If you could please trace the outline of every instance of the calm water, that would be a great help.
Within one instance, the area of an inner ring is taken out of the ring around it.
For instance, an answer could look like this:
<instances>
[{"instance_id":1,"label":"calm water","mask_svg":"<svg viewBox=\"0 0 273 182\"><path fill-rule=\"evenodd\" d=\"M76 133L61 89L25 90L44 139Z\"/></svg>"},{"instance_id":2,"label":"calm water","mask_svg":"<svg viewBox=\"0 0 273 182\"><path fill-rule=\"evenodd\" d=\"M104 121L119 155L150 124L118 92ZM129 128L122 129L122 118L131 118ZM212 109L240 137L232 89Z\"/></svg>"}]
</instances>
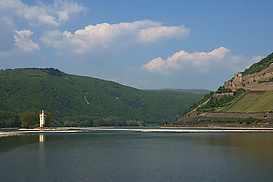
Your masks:
<instances>
[{"instance_id":1,"label":"calm water","mask_svg":"<svg viewBox=\"0 0 273 182\"><path fill-rule=\"evenodd\" d=\"M81 134L77 134L56 134L32 135L0 138L0 181L218 181L273 181L273 133L89 133Z\"/></svg>"}]
</instances>

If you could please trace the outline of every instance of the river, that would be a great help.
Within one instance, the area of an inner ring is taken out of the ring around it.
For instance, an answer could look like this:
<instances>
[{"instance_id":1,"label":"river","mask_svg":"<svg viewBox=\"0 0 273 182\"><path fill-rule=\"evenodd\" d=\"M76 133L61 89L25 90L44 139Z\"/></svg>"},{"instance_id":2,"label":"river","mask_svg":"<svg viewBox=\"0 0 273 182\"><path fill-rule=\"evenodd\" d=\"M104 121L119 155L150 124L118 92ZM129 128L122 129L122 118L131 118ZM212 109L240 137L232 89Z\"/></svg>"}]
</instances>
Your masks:
<instances>
[{"instance_id":1,"label":"river","mask_svg":"<svg viewBox=\"0 0 273 182\"><path fill-rule=\"evenodd\" d=\"M40 134L36 133L27 135L4 137L0 137L0 175L1 181L114 181L165 181L259 181L272 181L273 177L273 133L268 132L232 133L156 133L120 132L122 131L110 132L105 131L94 133L87 132L81 133L48 133Z\"/></svg>"}]
</instances>

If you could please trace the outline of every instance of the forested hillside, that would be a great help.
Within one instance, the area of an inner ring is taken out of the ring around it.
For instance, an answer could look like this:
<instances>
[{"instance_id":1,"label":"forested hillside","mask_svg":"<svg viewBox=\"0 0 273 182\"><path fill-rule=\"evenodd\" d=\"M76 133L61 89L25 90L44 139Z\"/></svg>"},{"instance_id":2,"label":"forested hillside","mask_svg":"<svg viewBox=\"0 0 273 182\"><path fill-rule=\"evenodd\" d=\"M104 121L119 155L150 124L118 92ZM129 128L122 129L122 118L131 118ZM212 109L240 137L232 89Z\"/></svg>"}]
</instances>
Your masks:
<instances>
[{"instance_id":1,"label":"forested hillside","mask_svg":"<svg viewBox=\"0 0 273 182\"><path fill-rule=\"evenodd\" d=\"M161 124L169 122L174 122L180 114L184 112L192 104L202 98L203 94L195 94L183 92L176 90L141 90L119 84L114 82L88 77L70 75L53 68L39 69L35 68L27 69L0 70L0 96L1 100L0 105L0 110L5 111L11 111L20 115L29 112L37 113L37 117L43 107L53 120L52 125L64 126L90 126L113 125L140 125Z\"/></svg>"},{"instance_id":2,"label":"forested hillside","mask_svg":"<svg viewBox=\"0 0 273 182\"><path fill-rule=\"evenodd\" d=\"M230 81L219 87L217 91L209 94L205 95L203 99L189 108L190 109L183 114L185 115L177 120L180 125L185 125L189 120L192 125L196 126L200 125L204 126L205 124L198 121L207 121L206 125L211 125L213 121L231 123L231 122L236 123L236 126L240 126L252 124L254 126L273 126L273 86L272 82L273 78L273 52L267 56L243 71L236 74ZM240 120L239 124L235 122Z\"/></svg>"},{"instance_id":3,"label":"forested hillside","mask_svg":"<svg viewBox=\"0 0 273 182\"><path fill-rule=\"evenodd\" d=\"M272 63L273 63L273 52L266 57L259 61L260 62L255 63L248 68L244 70L243 74L244 76L248 74L251 74L256 73L266 68Z\"/></svg>"}]
</instances>

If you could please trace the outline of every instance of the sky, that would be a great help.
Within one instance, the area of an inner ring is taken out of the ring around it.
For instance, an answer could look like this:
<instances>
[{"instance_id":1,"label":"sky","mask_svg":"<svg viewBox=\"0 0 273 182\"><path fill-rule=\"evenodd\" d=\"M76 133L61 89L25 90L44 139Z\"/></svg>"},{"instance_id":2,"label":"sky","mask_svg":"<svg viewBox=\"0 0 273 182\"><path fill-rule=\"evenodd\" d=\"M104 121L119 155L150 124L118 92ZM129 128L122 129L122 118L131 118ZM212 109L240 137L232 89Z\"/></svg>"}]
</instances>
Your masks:
<instances>
[{"instance_id":1,"label":"sky","mask_svg":"<svg viewBox=\"0 0 273 182\"><path fill-rule=\"evenodd\" d=\"M121 84L141 89L160 89L164 88L183 89L206 89L215 90L236 73L245 69L273 52L273 1L268 0L138 0L22 0L0 0L0 69L29 68L55 68L70 74L93 77L117 82Z\"/></svg>"}]
</instances>

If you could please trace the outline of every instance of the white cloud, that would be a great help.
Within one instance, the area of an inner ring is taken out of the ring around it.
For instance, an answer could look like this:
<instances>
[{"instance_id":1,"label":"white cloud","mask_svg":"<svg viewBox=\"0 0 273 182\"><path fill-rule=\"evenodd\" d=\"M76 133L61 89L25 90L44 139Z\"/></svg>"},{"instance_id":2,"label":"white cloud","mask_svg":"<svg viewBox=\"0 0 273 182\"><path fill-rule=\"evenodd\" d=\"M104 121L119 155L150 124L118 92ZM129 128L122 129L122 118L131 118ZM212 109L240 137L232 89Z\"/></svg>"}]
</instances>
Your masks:
<instances>
[{"instance_id":1,"label":"white cloud","mask_svg":"<svg viewBox=\"0 0 273 182\"><path fill-rule=\"evenodd\" d=\"M16 30L15 33L18 34L14 36L15 41L15 45L21 50L24 52L31 52L35 51L40 50L39 44L35 43L30 39L29 38L33 33L32 31L28 30L22 30L20 31Z\"/></svg>"},{"instance_id":2,"label":"white cloud","mask_svg":"<svg viewBox=\"0 0 273 182\"><path fill-rule=\"evenodd\" d=\"M183 26L176 26L178 27L170 26L164 26L159 22L155 22L148 20L141 21L129 22L124 22L116 24L111 24L105 23L94 25L89 25L82 29L77 30L73 33L68 31L64 31L63 33L58 32L58 37L52 37L53 32L49 32L45 33L41 39L43 43L44 43L57 49L62 49L69 46L77 53L85 53L91 50L98 49L105 49L119 47L124 47L136 44L147 43L153 43L155 42L173 38L183 38L188 36L190 31L189 29ZM54 34L57 35L56 30Z\"/></svg>"},{"instance_id":3,"label":"white cloud","mask_svg":"<svg viewBox=\"0 0 273 182\"><path fill-rule=\"evenodd\" d=\"M55 26L59 26L63 23L69 20L71 16L79 13L83 11L85 11L85 7L82 5L78 3L72 1L60 0L54 0L53 4L49 4L47 5L40 2L33 6L28 6L30 5L25 4L20 0L12 0L14 1L6 0L1 0L0 3L0 15L5 16L22 18L28 21L28 23L34 26L45 25Z\"/></svg>"},{"instance_id":4,"label":"white cloud","mask_svg":"<svg viewBox=\"0 0 273 182\"><path fill-rule=\"evenodd\" d=\"M143 66L143 69L149 72L157 72L163 74L168 74L170 73L169 69L170 71L170 66L173 65L174 65L175 62L172 61L168 61L168 63L160 57L159 57L157 58L156 58L152 60L148 63ZM175 69L174 67L171 69ZM172 64L170 63L172 62Z\"/></svg>"},{"instance_id":5,"label":"white cloud","mask_svg":"<svg viewBox=\"0 0 273 182\"><path fill-rule=\"evenodd\" d=\"M14 40L13 41L13 45L8 48L9 49L0 49L0 60L1 58L4 60L8 58L15 58L21 56L22 56L26 53L31 53L35 51L39 51L40 49L40 48L39 44L36 43L31 40L30 37L33 33L32 31L28 30L19 30L21 31L16 30L14 31L15 35L13 35Z\"/></svg>"},{"instance_id":6,"label":"white cloud","mask_svg":"<svg viewBox=\"0 0 273 182\"><path fill-rule=\"evenodd\" d=\"M165 60L160 57L154 59L150 61L146 64L142 66L142 69L148 72L153 73L157 73L165 75L175 72L185 70L195 70L196 73L205 73L207 74L213 72L217 69L229 69L235 72L237 71L241 71L254 62L258 61L261 57L260 56L251 58L246 58L241 55L232 55L230 50L224 47L220 47L215 49L210 52L199 52L189 53L182 50L173 54L173 55L169 57Z\"/></svg>"},{"instance_id":7,"label":"white cloud","mask_svg":"<svg viewBox=\"0 0 273 182\"><path fill-rule=\"evenodd\" d=\"M205 52L197 52L189 53L182 50L173 54L165 59L158 57L150 61L146 64L142 66L143 75L146 75L148 83L145 87L156 87L153 85L159 85L159 87L182 88L206 88L215 89L221 85L239 71L243 71L252 64L261 60L262 56L247 57L243 55L236 55L232 54L231 50L224 47L218 47L211 51ZM164 82L165 86L160 85Z\"/></svg>"},{"instance_id":8,"label":"white cloud","mask_svg":"<svg viewBox=\"0 0 273 182\"><path fill-rule=\"evenodd\" d=\"M143 42L156 42L163 39L177 38L180 39L186 37L190 34L190 30L184 26L171 26L169 27L160 25L160 26L153 27L141 30L140 29L139 35L140 41Z\"/></svg>"},{"instance_id":9,"label":"white cloud","mask_svg":"<svg viewBox=\"0 0 273 182\"><path fill-rule=\"evenodd\" d=\"M182 67L186 64L186 65L190 64L199 67L206 67L213 63L213 62L217 62L224 58L230 51L226 48L224 47L220 47L210 52L199 52L189 53L182 50L173 54L173 55L169 57L165 60L160 57L154 59L142 66L143 69L149 72L158 72L166 74L168 74L172 71L178 69Z\"/></svg>"},{"instance_id":10,"label":"white cloud","mask_svg":"<svg viewBox=\"0 0 273 182\"><path fill-rule=\"evenodd\" d=\"M54 30L52 31L46 31L45 34L46 36L41 37L42 42L45 44L50 46L54 48L58 48L62 45L63 39L62 40L63 34L58 30Z\"/></svg>"}]
</instances>

